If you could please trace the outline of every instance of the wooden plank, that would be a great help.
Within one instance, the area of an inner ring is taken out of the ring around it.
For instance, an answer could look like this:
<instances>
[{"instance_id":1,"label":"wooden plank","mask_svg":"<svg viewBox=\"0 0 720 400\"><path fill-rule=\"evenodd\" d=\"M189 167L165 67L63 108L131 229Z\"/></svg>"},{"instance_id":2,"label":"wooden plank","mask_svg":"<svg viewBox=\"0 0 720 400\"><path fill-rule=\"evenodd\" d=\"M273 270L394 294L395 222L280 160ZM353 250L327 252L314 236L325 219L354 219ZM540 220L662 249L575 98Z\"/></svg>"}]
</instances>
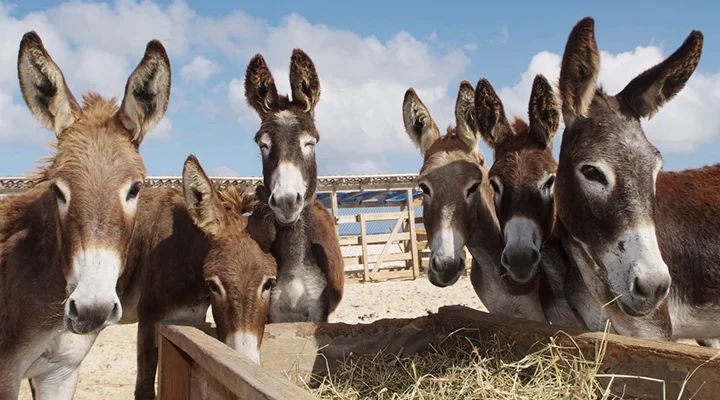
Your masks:
<instances>
[{"instance_id":1,"label":"wooden plank","mask_svg":"<svg viewBox=\"0 0 720 400\"><path fill-rule=\"evenodd\" d=\"M235 400L237 397L232 392L216 379L210 375L207 371L198 364L194 364L192 369L191 388L191 400Z\"/></svg>"},{"instance_id":2,"label":"wooden plank","mask_svg":"<svg viewBox=\"0 0 720 400\"><path fill-rule=\"evenodd\" d=\"M362 250L363 277L365 281L369 281L369 267L368 252L367 239L366 214L361 214L360 218L361 240Z\"/></svg>"},{"instance_id":3,"label":"wooden plank","mask_svg":"<svg viewBox=\"0 0 720 400\"><path fill-rule=\"evenodd\" d=\"M414 279L420 276L419 268L418 255L417 237L416 226L414 223L410 223L410 251L412 255L412 263ZM412 189L407 189L408 197L408 221L415 221L415 216L414 205L412 201Z\"/></svg>"},{"instance_id":4,"label":"wooden plank","mask_svg":"<svg viewBox=\"0 0 720 400\"><path fill-rule=\"evenodd\" d=\"M367 213L361 215L366 215L366 221L378 221L395 220L399 218L405 214L404 212L384 212L380 213Z\"/></svg>"},{"instance_id":5,"label":"wooden plank","mask_svg":"<svg viewBox=\"0 0 720 400\"><path fill-rule=\"evenodd\" d=\"M357 214L355 215L347 215L339 216L335 219L337 219L337 224L340 224L355 223L359 222L359 215Z\"/></svg>"},{"instance_id":6,"label":"wooden plank","mask_svg":"<svg viewBox=\"0 0 720 400\"><path fill-rule=\"evenodd\" d=\"M361 235L344 235L339 237L340 245L345 247L360 246L361 244ZM389 234L367 234L366 237L367 243L370 244L385 243L390 239L391 235ZM395 241L409 240L411 236L409 232L399 232L394 237Z\"/></svg>"},{"instance_id":7,"label":"wooden plank","mask_svg":"<svg viewBox=\"0 0 720 400\"><path fill-rule=\"evenodd\" d=\"M188 326L159 324L159 334L169 341L188 355L194 363L199 365L215 379L234 394L242 399L295 399L308 400L317 398L306 391L290 382L278 374L253 362L239 353L230 349L224 344L194 327ZM188 397L171 397L174 400Z\"/></svg>"},{"instance_id":8,"label":"wooden plank","mask_svg":"<svg viewBox=\"0 0 720 400\"><path fill-rule=\"evenodd\" d=\"M375 275L377 272L389 250L391 245L397 240L396 236L403 222L407 219L405 216L401 216L397 221L394 226L390 234L390 236L383 247L377 259L374 264L371 276L371 279L374 279Z\"/></svg>"},{"instance_id":9,"label":"wooden plank","mask_svg":"<svg viewBox=\"0 0 720 400\"><path fill-rule=\"evenodd\" d=\"M183 351L163 336L160 336L158 366L158 400L176 400L190 399L191 371L192 359Z\"/></svg>"},{"instance_id":10,"label":"wooden plank","mask_svg":"<svg viewBox=\"0 0 720 400\"><path fill-rule=\"evenodd\" d=\"M339 226L338 219L339 215L338 208L337 191L333 191L330 195L331 195L331 204L332 214L335 219L335 227L336 235L339 235Z\"/></svg>"}]
</instances>

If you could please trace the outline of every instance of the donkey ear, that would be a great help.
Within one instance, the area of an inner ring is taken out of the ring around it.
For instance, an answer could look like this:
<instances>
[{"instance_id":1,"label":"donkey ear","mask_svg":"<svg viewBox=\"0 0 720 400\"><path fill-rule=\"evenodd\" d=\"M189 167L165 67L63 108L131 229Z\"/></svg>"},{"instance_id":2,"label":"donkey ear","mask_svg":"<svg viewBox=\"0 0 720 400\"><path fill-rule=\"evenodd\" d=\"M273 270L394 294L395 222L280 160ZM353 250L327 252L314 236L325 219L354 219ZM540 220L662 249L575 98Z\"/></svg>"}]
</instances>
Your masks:
<instances>
[{"instance_id":1,"label":"donkey ear","mask_svg":"<svg viewBox=\"0 0 720 400\"><path fill-rule=\"evenodd\" d=\"M512 134L511 129L506 116L502 102L492 86L487 79L481 78L476 85L474 96L474 103L477 122L477 128L489 147L495 149Z\"/></svg>"},{"instance_id":2,"label":"donkey ear","mask_svg":"<svg viewBox=\"0 0 720 400\"><path fill-rule=\"evenodd\" d=\"M559 87L562 104L563 117L566 126L571 125L576 119L586 117L597 88L597 83L600 67L600 57L594 33L594 19L590 17L585 17L576 24L569 35L563 55L559 80Z\"/></svg>"},{"instance_id":3,"label":"donkey ear","mask_svg":"<svg viewBox=\"0 0 720 400\"><path fill-rule=\"evenodd\" d=\"M458 137L471 149L476 149L479 138L478 136L474 103L474 89L471 83L464 79L460 85L455 107L456 126Z\"/></svg>"},{"instance_id":4,"label":"donkey ear","mask_svg":"<svg viewBox=\"0 0 720 400\"><path fill-rule=\"evenodd\" d=\"M650 117L675 96L684 86L695 70L700 60L704 41L703 34L699 31L694 30L689 35L680 48L662 62L640 74L629 83L617 96L625 102L640 117Z\"/></svg>"},{"instance_id":5,"label":"donkey ear","mask_svg":"<svg viewBox=\"0 0 720 400\"><path fill-rule=\"evenodd\" d=\"M420 99L413 88L409 88L405 93L403 105L403 118L405 129L411 140L419 149L421 154L424 156L426 151L430 148L435 141L440 138L440 133L427 108Z\"/></svg>"},{"instance_id":6,"label":"donkey ear","mask_svg":"<svg viewBox=\"0 0 720 400\"><path fill-rule=\"evenodd\" d=\"M41 123L55 132L59 139L63 131L74 123L80 112L80 108L66 83L64 75L45 49L41 39L35 31L29 31L23 37L20 44L17 67L20 87L23 98L31 112Z\"/></svg>"},{"instance_id":7,"label":"donkey ear","mask_svg":"<svg viewBox=\"0 0 720 400\"><path fill-rule=\"evenodd\" d=\"M250 61L247 67L244 86L245 90L246 101L258 114L262 118L272 110L277 105L279 96L273 77L262 55L256 54Z\"/></svg>"},{"instance_id":8,"label":"donkey ear","mask_svg":"<svg viewBox=\"0 0 720 400\"><path fill-rule=\"evenodd\" d=\"M190 155L185 161L183 171L183 189L186 207L194 223L199 229L208 234L216 234L223 225L224 211L212 182L205 173L198 160L194 155Z\"/></svg>"},{"instance_id":9,"label":"donkey ear","mask_svg":"<svg viewBox=\"0 0 720 400\"><path fill-rule=\"evenodd\" d=\"M126 84L125 93L118 115L123 125L133 133L132 140L138 147L143 140L146 134L157 126L162 119L168 107L171 88L171 68L169 58L163 45L157 40L151 40L148 44L143 58L130 76Z\"/></svg>"},{"instance_id":10,"label":"donkey ear","mask_svg":"<svg viewBox=\"0 0 720 400\"><path fill-rule=\"evenodd\" d=\"M535 139L549 147L552 145L552 141L559 126L560 115L558 103L554 92L549 82L542 74L537 74L533 83L528 109L530 133Z\"/></svg>"},{"instance_id":11,"label":"donkey ear","mask_svg":"<svg viewBox=\"0 0 720 400\"><path fill-rule=\"evenodd\" d=\"M305 112L313 115L315 107L319 100L321 91L319 78L315 66L311 59L305 52L300 49L294 49L291 57L290 74L290 80L292 97L293 101L303 106Z\"/></svg>"}]
</instances>

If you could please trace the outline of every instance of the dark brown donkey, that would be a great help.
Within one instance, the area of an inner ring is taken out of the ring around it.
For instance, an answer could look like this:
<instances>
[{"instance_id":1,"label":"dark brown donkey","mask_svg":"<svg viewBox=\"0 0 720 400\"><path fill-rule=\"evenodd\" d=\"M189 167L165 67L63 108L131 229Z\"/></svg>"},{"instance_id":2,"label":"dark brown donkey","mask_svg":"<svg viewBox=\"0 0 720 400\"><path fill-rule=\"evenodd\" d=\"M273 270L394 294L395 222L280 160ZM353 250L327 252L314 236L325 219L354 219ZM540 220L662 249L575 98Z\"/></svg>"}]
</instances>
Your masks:
<instances>
[{"instance_id":1,"label":"dark brown donkey","mask_svg":"<svg viewBox=\"0 0 720 400\"><path fill-rule=\"evenodd\" d=\"M341 300L344 286L344 264L333 218L316 198L317 170L315 147L319 140L319 134L314 123L314 111L320 97L320 82L313 62L302 50L296 49L292 53L290 69L291 98L278 94L271 72L260 54L253 57L248 65L245 82L245 93L248 104L255 109L261 119L261 126L254 138L262 153L264 189L259 191L262 203L252 215L251 225L269 223L274 234L271 250L278 263L278 283L272 294L269 322L326 321Z\"/></svg>"},{"instance_id":2,"label":"dark brown donkey","mask_svg":"<svg viewBox=\"0 0 720 400\"><path fill-rule=\"evenodd\" d=\"M474 89L468 81L461 81L455 108L456 126L448 128L446 136L441 135L427 108L412 88L406 91L403 106L403 118L406 131L412 141L419 149L425 160L418 176L418 184L423 192L423 222L426 229L431 250L428 278L435 286L442 287L453 285L459 278L465 267L463 248L467 247L472 256L471 281L478 296L490 312L546 322L538 297L537 282L517 284L507 277L500 262L503 245L503 241L493 205L493 192L488 179L488 171L482 154L478 148L479 134L476 128L474 105Z\"/></svg>"},{"instance_id":3,"label":"dark brown donkey","mask_svg":"<svg viewBox=\"0 0 720 400\"><path fill-rule=\"evenodd\" d=\"M126 270L118 285L122 290L120 295L125 312L121 323L138 323L138 370L135 397L139 399L154 398L157 361L155 324L162 321L195 322L200 323L205 321L207 309L211 305L218 332L218 339L256 362L260 361L259 350L270 305L270 292L276 282L276 263L272 256L264 252L246 231L248 219L244 214L252 209L249 196L240 196L233 186L219 191L204 172L196 158L192 155L186 160L183 171L183 189L165 188L146 188L141 196L135 229Z\"/></svg>"},{"instance_id":4,"label":"dark brown donkey","mask_svg":"<svg viewBox=\"0 0 720 400\"><path fill-rule=\"evenodd\" d=\"M539 295L542 306L549 323L567 327L585 328L584 324L565 299L564 288L567 267L569 263L555 230L556 213L554 208L553 193L557 165L552 155L552 142L559 125L560 109L552 88L544 76L538 74L533 83L528 108L529 124L516 117L512 124L508 122L502 102L489 82L482 78L476 86L475 103L479 130L494 154L494 162L489 173L490 184L493 188L495 208L505 240L501 258L502 264L514 281L525 282L540 279Z\"/></svg>"},{"instance_id":5,"label":"dark brown donkey","mask_svg":"<svg viewBox=\"0 0 720 400\"><path fill-rule=\"evenodd\" d=\"M579 268L587 292L584 318L590 327L609 319L620 333L643 337L706 338L720 337L720 206L720 165L676 172L660 172L663 157L647 139L640 124L640 118L651 116L682 89L699 64L704 36L698 31L691 32L681 47L662 62L634 78L621 92L612 97L596 86L600 59L594 32L594 19L587 17L578 22L571 32L564 52L559 83L565 127L559 161L555 194L559 219L565 231L564 246Z\"/></svg>"},{"instance_id":6,"label":"dark brown donkey","mask_svg":"<svg viewBox=\"0 0 720 400\"><path fill-rule=\"evenodd\" d=\"M19 50L18 69L21 93L34 117L57 134L57 152L32 180L33 187L25 193L0 201L0 358L0 399L16 399L22 378L32 378L37 398L72 399L75 390L79 366L101 329L119 321L123 312L116 288L117 279L123 273L136 215L138 196L146 172L138 148L146 133L158 124L167 109L170 91L170 64L163 46L155 40L148 43L144 57L127 81L124 100L118 108L115 99L107 100L94 93L84 94L82 106L77 102L67 86L62 72L46 51L40 38L34 31L23 35Z\"/></svg>"}]
</instances>

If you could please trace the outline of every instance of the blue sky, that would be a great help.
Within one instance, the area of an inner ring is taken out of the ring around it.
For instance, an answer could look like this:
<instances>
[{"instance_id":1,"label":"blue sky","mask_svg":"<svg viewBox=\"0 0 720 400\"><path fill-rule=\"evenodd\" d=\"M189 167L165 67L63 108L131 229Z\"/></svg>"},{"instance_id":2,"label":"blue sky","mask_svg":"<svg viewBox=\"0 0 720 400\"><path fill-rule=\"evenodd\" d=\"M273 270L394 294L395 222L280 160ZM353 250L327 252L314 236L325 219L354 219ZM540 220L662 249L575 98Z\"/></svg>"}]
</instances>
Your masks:
<instances>
[{"instance_id":1,"label":"blue sky","mask_svg":"<svg viewBox=\"0 0 720 400\"><path fill-rule=\"evenodd\" d=\"M87 88L109 95L120 95L128 74L140 59L146 42L157 36L169 49L173 70L173 92L165 126L150 134L141 147L149 175L179 175L185 158L194 152L210 174L260 175L259 151L251 139L260 121L245 104L240 89L248 60L256 52L263 52L281 89L286 91L290 50L302 46L315 61L323 89L317 116L321 137L317 155L321 174L416 173L422 160L402 130L401 103L405 89L414 86L442 129L451 122L456 91L461 78L475 84L480 77L487 77L505 101L506 111L524 116L532 79L538 71L555 79L567 35L575 22L586 15L594 16L599 46L603 52L601 80L610 91L620 90L630 79L677 48L692 29L700 29L706 37L700 68L681 95L644 124L648 137L664 152L666 171L715 163L720 149L720 57L717 43L720 33L716 20L720 6L709 1L683 7L678 2L610 1L590 5L579 2L507 2L367 1L353 5L346 2L166 2L59 2L27 0L0 5L0 175L22 175L32 170L37 159L47 154L52 133L33 122L18 93L15 66L19 41L25 30L36 29L65 74L76 97ZM559 131L555 151L559 150Z\"/></svg>"}]
</instances>

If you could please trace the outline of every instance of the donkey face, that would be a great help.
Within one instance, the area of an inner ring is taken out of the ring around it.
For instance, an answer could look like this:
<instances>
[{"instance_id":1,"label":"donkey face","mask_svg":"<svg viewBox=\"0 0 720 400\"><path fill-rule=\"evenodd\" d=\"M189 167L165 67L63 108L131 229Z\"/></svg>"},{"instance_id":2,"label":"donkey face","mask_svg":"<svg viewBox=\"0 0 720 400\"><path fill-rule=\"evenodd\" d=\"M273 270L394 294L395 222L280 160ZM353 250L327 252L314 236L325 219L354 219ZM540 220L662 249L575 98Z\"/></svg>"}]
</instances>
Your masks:
<instances>
[{"instance_id":1,"label":"donkey face","mask_svg":"<svg viewBox=\"0 0 720 400\"><path fill-rule=\"evenodd\" d=\"M46 51L40 38L35 32L28 32L21 41L18 62L19 81L24 100L36 118L56 133L58 141L56 154L50 165L38 175L36 184L46 184L49 189L47 195L55 198L56 210L49 211L57 214L67 297L65 304L65 325L74 333L88 333L117 322L123 313L115 289L117 280L123 269L134 222L139 192L145 176L145 169L138 148L146 133L157 125L167 109L170 90L170 63L163 47L156 39L148 43L144 57L128 80L123 101L119 110L114 101L106 101L96 94L84 95L84 105L79 105L67 86L62 72Z\"/></svg>"},{"instance_id":2,"label":"donkey face","mask_svg":"<svg viewBox=\"0 0 720 400\"><path fill-rule=\"evenodd\" d=\"M428 110L412 88L406 92L403 107L405 129L424 157L424 163L418 177L419 186L423 192L423 220L431 250L428 278L433 284L440 287L452 285L458 280L465 267L465 261L463 249L473 233L478 230L497 229L497 223L491 209L492 192L487 180L487 173L482 155L476 150L478 139L476 133L473 106L474 95L472 85L464 80L460 86L455 110L457 126L441 137L437 127ZM477 224L483 228L477 229Z\"/></svg>"},{"instance_id":3,"label":"donkey face","mask_svg":"<svg viewBox=\"0 0 720 400\"><path fill-rule=\"evenodd\" d=\"M232 187L222 191L217 191L195 157L191 155L185 162L183 174L184 193L187 208L196 226L206 234L211 247L204 262L204 275L211 295L212 311L217 325L218 339L258 363L260 362L260 347L268 315L271 289L275 286L277 269L275 259L269 254L263 252L259 246L246 231L247 219L243 214L251 209L251 204Z\"/></svg>"},{"instance_id":4,"label":"donkey face","mask_svg":"<svg viewBox=\"0 0 720 400\"><path fill-rule=\"evenodd\" d=\"M555 193L559 216L571 238L598 265L594 285L605 288L608 297L618 297L619 308L631 315L644 315L651 311L666 297L671 282L668 268L661 256L655 232L654 211L655 186L662 159L657 149L649 143L640 124L640 118L649 117L681 90L699 63L703 41L702 33L693 30L680 48L664 61L637 76L617 95L611 96L598 89L596 83L599 70L599 54L594 34L594 20L588 17L580 21L571 32L564 53L559 83L563 106L562 110L566 126L561 148Z\"/></svg>"},{"instance_id":5,"label":"donkey face","mask_svg":"<svg viewBox=\"0 0 720 400\"><path fill-rule=\"evenodd\" d=\"M560 112L551 86L542 75L538 75L533 84L528 112L530 120L529 125L517 118L511 126L508 122L501 101L488 81L482 78L478 83L475 94L475 105L479 129L484 139L494 151L494 162L489 174L494 193L495 209L506 241L501 257L501 262L511 278L518 283L526 283L535 278L538 269L542 243L551 235L555 217L553 199L556 165L551 153L552 140L558 127Z\"/></svg>"},{"instance_id":6,"label":"donkey face","mask_svg":"<svg viewBox=\"0 0 720 400\"><path fill-rule=\"evenodd\" d=\"M297 221L305 206L309 205L316 191L317 179L317 168L315 156L315 146L319 140L319 134L314 123L314 110L320 95L320 82L312 60L301 49L295 49L291 55L290 78L293 99L278 94L273 77L262 56L258 54L252 58L248 66L245 81L245 93L248 104L255 109L261 119L261 126L254 139L262 152L264 185L270 190L268 203L275 215L277 221L283 224L291 224Z\"/></svg>"}]
</instances>

